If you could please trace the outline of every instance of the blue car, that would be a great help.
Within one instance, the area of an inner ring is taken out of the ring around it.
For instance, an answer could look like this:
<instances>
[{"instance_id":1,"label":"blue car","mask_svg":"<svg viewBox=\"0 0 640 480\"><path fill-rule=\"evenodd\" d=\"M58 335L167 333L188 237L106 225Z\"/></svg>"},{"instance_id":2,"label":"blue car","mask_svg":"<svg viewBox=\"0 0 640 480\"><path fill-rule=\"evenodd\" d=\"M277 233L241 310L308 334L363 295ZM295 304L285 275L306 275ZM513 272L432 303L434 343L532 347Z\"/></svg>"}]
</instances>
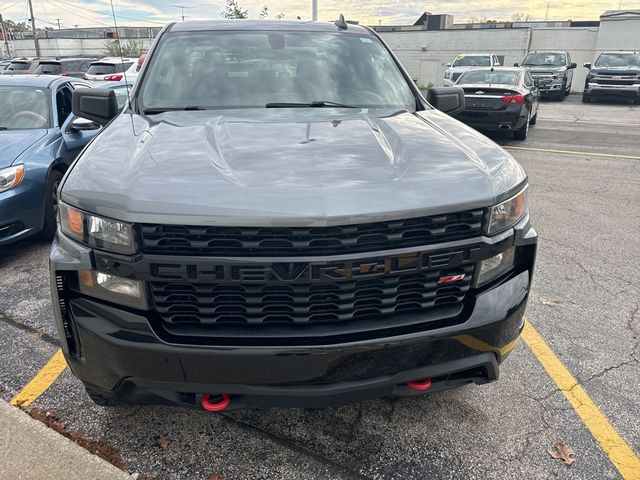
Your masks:
<instances>
[{"instance_id":1,"label":"blue car","mask_svg":"<svg viewBox=\"0 0 640 480\"><path fill-rule=\"evenodd\" d=\"M80 151L101 130L98 125L72 115L72 93L76 88L89 86L75 78L48 76L0 76L0 253L3 246L40 232L47 238L52 238L56 230L57 218L57 189L65 172Z\"/></svg>"}]
</instances>

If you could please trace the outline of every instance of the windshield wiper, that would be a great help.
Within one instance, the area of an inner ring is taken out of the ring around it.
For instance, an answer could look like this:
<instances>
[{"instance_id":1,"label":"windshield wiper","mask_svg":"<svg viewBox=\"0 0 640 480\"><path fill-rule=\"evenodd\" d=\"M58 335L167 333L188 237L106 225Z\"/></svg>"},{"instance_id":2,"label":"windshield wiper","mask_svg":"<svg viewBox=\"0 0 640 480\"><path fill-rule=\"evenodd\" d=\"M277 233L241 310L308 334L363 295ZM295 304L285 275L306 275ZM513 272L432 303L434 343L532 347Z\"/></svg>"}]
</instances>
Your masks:
<instances>
[{"instance_id":1,"label":"windshield wiper","mask_svg":"<svg viewBox=\"0 0 640 480\"><path fill-rule=\"evenodd\" d=\"M266 103L265 108L302 108L306 107L319 108L328 107L351 108L359 108L359 107L351 105L344 104L336 102L323 100L320 100L307 103L286 102L282 102Z\"/></svg>"},{"instance_id":2,"label":"windshield wiper","mask_svg":"<svg viewBox=\"0 0 640 480\"><path fill-rule=\"evenodd\" d=\"M164 113L170 111L184 111L203 110L207 110L207 108L202 106L193 105L189 105L184 107L165 107L149 108L144 110L143 113L147 115L157 114Z\"/></svg>"}]
</instances>

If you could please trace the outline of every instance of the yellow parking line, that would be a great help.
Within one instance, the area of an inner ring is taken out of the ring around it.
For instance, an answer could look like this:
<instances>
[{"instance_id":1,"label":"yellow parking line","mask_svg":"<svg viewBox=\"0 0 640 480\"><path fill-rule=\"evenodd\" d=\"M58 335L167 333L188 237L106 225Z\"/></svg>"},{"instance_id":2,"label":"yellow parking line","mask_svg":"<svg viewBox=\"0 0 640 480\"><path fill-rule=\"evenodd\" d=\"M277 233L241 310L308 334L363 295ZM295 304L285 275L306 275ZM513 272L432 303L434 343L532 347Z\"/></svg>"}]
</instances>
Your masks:
<instances>
[{"instance_id":1,"label":"yellow parking line","mask_svg":"<svg viewBox=\"0 0 640 480\"><path fill-rule=\"evenodd\" d=\"M618 154L613 154L590 152L572 151L555 149L537 148L506 145L502 147L504 148L514 150L518 150L538 152L553 153L569 155L591 156L609 158L622 158L627 159L640 160L640 156L634 156Z\"/></svg>"},{"instance_id":2,"label":"yellow parking line","mask_svg":"<svg viewBox=\"0 0 640 480\"><path fill-rule=\"evenodd\" d=\"M522 337L557 386L563 393L606 454L625 480L640 480L640 459L618 433L581 386L530 323L527 319Z\"/></svg>"},{"instance_id":3,"label":"yellow parking line","mask_svg":"<svg viewBox=\"0 0 640 480\"><path fill-rule=\"evenodd\" d=\"M47 363L26 386L25 385L19 393L11 399L10 403L15 406L20 406L25 407L29 405L47 390L65 369L67 365L61 350L59 349Z\"/></svg>"}]
</instances>

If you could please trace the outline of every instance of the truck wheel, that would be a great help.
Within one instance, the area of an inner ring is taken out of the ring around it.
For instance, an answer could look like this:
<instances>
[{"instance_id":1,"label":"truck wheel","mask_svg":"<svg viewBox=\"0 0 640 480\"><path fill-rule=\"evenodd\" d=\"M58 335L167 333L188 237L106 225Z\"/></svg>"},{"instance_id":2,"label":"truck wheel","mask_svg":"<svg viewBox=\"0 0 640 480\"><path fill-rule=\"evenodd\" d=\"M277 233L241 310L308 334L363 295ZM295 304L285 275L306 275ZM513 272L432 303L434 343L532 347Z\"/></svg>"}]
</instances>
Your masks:
<instances>
[{"instance_id":1,"label":"truck wheel","mask_svg":"<svg viewBox=\"0 0 640 480\"><path fill-rule=\"evenodd\" d=\"M536 112L536 114L532 117L531 118L529 122L530 125L535 125L537 122L537 116L538 112Z\"/></svg>"},{"instance_id":2,"label":"truck wheel","mask_svg":"<svg viewBox=\"0 0 640 480\"><path fill-rule=\"evenodd\" d=\"M525 124L519 129L514 131L514 139L524 141L522 140L526 140L530 123L530 115L529 115Z\"/></svg>"},{"instance_id":3,"label":"truck wheel","mask_svg":"<svg viewBox=\"0 0 640 480\"><path fill-rule=\"evenodd\" d=\"M58 201L58 188L63 177L62 173L54 169L49 175L45 191L44 224L41 236L48 240L53 239L57 229Z\"/></svg>"},{"instance_id":4,"label":"truck wheel","mask_svg":"<svg viewBox=\"0 0 640 480\"><path fill-rule=\"evenodd\" d=\"M585 94L583 94L582 98L582 102L585 103L591 103L592 100L590 96Z\"/></svg>"},{"instance_id":5,"label":"truck wheel","mask_svg":"<svg viewBox=\"0 0 640 480\"><path fill-rule=\"evenodd\" d=\"M565 85L566 89L565 87L564 94L565 96L569 96L571 91L571 84L567 86Z\"/></svg>"},{"instance_id":6,"label":"truck wheel","mask_svg":"<svg viewBox=\"0 0 640 480\"><path fill-rule=\"evenodd\" d=\"M640 105L640 96L639 98L635 98L634 100L634 104L639 105Z\"/></svg>"}]
</instances>

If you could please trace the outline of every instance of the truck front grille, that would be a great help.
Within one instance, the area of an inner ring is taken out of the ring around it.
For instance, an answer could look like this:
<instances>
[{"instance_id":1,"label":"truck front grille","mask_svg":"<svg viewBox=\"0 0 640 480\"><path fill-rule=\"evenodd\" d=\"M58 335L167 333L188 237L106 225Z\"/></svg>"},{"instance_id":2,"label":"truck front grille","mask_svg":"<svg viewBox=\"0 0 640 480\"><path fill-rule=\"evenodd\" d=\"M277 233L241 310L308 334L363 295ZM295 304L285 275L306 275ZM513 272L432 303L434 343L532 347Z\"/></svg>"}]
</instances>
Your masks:
<instances>
[{"instance_id":1,"label":"truck front grille","mask_svg":"<svg viewBox=\"0 0 640 480\"><path fill-rule=\"evenodd\" d=\"M176 325L185 324L230 325L299 324L345 322L352 320L378 318L393 314L423 311L440 306L461 304L473 278L473 264L467 263L453 268L431 269L413 272L384 274L368 278L349 278L332 282L310 282L236 283L199 283L152 281L150 285L156 312L165 323ZM441 277L464 274L464 279L450 284L438 284Z\"/></svg>"},{"instance_id":2,"label":"truck front grille","mask_svg":"<svg viewBox=\"0 0 640 480\"><path fill-rule=\"evenodd\" d=\"M347 253L368 252L434 244L477 237L482 234L483 209L423 217L362 224L319 227L234 227L145 224L141 225L143 253L232 257L255 256L339 255Z\"/></svg>"}]
</instances>

